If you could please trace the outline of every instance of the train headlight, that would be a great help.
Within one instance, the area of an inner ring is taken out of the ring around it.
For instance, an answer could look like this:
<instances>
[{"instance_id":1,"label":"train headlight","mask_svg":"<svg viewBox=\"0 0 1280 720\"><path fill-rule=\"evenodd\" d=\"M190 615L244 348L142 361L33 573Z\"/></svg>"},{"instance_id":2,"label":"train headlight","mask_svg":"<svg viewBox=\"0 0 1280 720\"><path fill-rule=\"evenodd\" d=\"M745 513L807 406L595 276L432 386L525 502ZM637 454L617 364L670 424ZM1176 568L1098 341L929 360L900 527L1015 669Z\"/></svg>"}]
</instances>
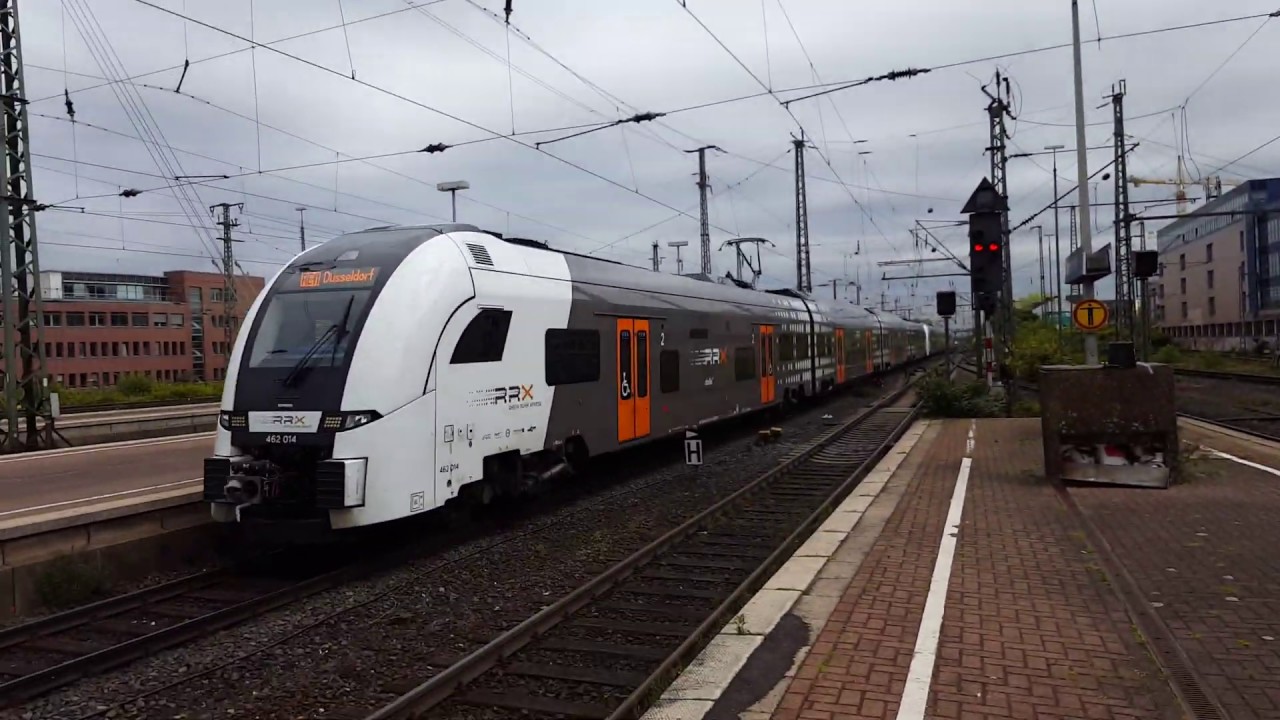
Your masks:
<instances>
[{"instance_id":1,"label":"train headlight","mask_svg":"<svg viewBox=\"0 0 1280 720\"><path fill-rule=\"evenodd\" d=\"M347 430L357 428L378 419L381 416L375 411L358 411L354 412L344 412L342 418L342 424L340 430Z\"/></svg>"},{"instance_id":2,"label":"train headlight","mask_svg":"<svg viewBox=\"0 0 1280 720\"><path fill-rule=\"evenodd\" d=\"M230 411L219 411L219 423L220 427L226 430L243 430L247 429L247 415L244 413L237 413Z\"/></svg>"}]
</instances>

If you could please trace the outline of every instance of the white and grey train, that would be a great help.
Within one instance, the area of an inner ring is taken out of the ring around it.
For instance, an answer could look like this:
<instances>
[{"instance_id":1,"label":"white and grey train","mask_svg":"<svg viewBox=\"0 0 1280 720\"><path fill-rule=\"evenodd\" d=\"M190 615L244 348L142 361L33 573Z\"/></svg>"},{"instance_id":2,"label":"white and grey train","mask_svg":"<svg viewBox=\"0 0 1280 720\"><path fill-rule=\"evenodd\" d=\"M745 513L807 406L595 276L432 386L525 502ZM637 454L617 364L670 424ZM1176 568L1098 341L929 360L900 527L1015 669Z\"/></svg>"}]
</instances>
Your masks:
<instances>
[{"instance_id":1,"label":"white and grey train","mask_svg":"<svg viewBox=\"0 0 1280 720\"><path fill-rule=\"evenodd\" d=\"M218 522L300 523L330 531L368 526L431 510L462 496L480 501L573 471L583 460L737 415L823 393L853 380L930 354L928 327L847 304L818 301L791 291L757 291L734 283L656 273L457 225L386 227L351 233L305 251L278 273L249 309L229 363L213 457L204 464L204 497Z\"/></svg>"}]
</instances>

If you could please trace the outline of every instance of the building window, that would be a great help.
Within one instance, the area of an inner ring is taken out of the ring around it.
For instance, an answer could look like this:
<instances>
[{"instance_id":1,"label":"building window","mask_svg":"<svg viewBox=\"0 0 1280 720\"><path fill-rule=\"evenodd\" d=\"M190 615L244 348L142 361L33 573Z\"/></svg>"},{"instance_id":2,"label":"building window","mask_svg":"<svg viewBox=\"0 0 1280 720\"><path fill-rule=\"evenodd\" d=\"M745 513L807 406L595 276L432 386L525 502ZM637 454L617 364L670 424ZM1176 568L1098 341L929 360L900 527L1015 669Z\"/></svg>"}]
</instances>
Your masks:
<instances>
[{"instance_id":1,"label":"building window","mask_svg":"<svg viewBox=\"0 0 1280 720\"><path fill-rule=\"evenodd\" d=\"M152 354L152 349L150 341L143 341L143 354L149 356Z\"/></svg>"},{"instance_id":2,"label":"building window","mask_svg":"<svg viewBox=\"0 0 1280 720\"><path fill-rule=\"evenodd\" d=\"M600 375L600 332L592 330L548 329L545 334L545 378L547 386L593 382L599 381Z\"/></svg>"},{"instance_id":3,"label":"building window","mask_svg":"<svg viewBox=\"0 0 1280 720\"><path fill-rule=\"evenodd\" d=\"M1214 271L1211 269L1207 271L1207 289L1214 289Z\"/></svg>"},{"instance_id":4,"label":"building window","mask_svg":"<svg viewBox=\"0 0 1280 720\"><path fill-rule=\"evenodd\" d=\"M1213 318L1216 314L1216 303L1214 297L1208 297L1208 315Z\"/></svg>"},{"instance_id":5,"label":"building window","mask_svg":"<svg viewBox=\"0 0 1280 720\"><path fill-rule=\"evenodd\" d=\"M65 317L67 327L82 327L86 325L86 320L85 313L81 312L68 312Z\"/></svg>"},{"instance_id":6,"label":"building window","mask_svg":"<svg viewBox=\"0 0 1280 720\"><path fill-rule=\"evenodd\" d=\"M1213 263L1213 243L1208 243L1206 246L1206 262Z\"/></svg>"},{"instance_id":7,"label":"building window","mask_svg":"<svg viewBox=\"0 0 1280 720\"><path fill-rule=\"evenodd\" d=\"M1164 286L1165 285L1161 284L1157 286L1158 296L1160 299L1164 299Z\"/></svg>"},{"instance_id":8,"label":"building window","mask_svg":"<svg viewBox=\"0 0 1280 720\"><path fill-rule=\"evenodd\" d=\"M1239 232L1239 242L1240 250L1243 254L1245 247L1245 234L1243 230Z\"/></svg>"},{"instance_id":9,"label":"building window","mask_svg":"<svg viewBox=\"0 0 1280 720\"><path fill-rule=\"evenodd\" d=\"M734 367L735 381L745 381L755 379L755 350L751 347L740 347L734 349Z\"/></svg>"},{"instance_id":10,"label":"building window","mask_svg":"<svg viewBox=\"0 0 1280 720\"><path fill-rule=\"evenodd\" d=\"M43 314L43 327L58 327L62 325L62 317L61 313L52 312L47 312Z\"/></svg>"},{"instance_id":11,"label":"building window","mask_svg":"<svg viewBox=\"0 0 1280 720\"><path fill-rule=\"evenodd\" d=\"M1181 318L1185 321L1188 317L1188 306L1186 300L1181 303Z\"/></svg>"},{"instance_id":12,"label":"building window","mask_svg":"<svg viewBox=\"0 0 1280 720\"><path fill-rule=\"evenodd\" d=\"M215 288L210 290L210 302L223 302L223 289Z\"/></svg>"},{"instance_id":13,"label":"building window","mask_svg":"<svg viewBox=\"0 0 1280 720\"><path fill-rule=\"evenodd\" d=\"M184 316L180 314L169 314L168 321L169 326L174 327L182 327L184 324Z\"/></svg>"},{"instance_id":14,"label":"building window","mask_svg":"<svg viewBox=\"0 0 1280 720\"><path fill-rule=\"evenodd\" d=\"M1185 253L1179 255L1179 260L1180 270L1185 271L1186 267L1186 257Z\"/></svg>"},{"instance_id":15,"label":"building window","mask_svg":"<svg viewBox=\"0 0 1280 720\"><path fill-rule=\"evenodd\" d=\"M1180 278L1180 293L1185 296L1187 292L1187 285L1186 278Z\"/></svg>"},{"instance_id":16,"label":"building window","mask_svg":"<svg viewBox=\"0 0 1280 720\"><path fill-rule=\"evenodd\" d=\"M185 341L180 341L178 345L179 345L179 350L178 355L186 355L187 353L186 345Z\"/></svg>"},{"instance_id":17,"label":"building window","mask_svg":"<svg viewBox=\"0 0 1280 720\"><path fill-rule=\"evenodd\" d=\"M87 350L85 342L80 342L78 346L79 352L79 357L88 357ZM82 386L84 384L83 379L81 382Z\"/></svg>"},{"instance_id":18,"label":"building window","mask_svg":"<svg viewBox=\"0 0 1280 720\"><path fill-rule=\"evenodd\" d=\"M134 327L148 327L148 316L144 313L133 313L131 316L131 325Z\"/></svg>"},{"instance_id":19,"label":"building window","mask_svg":"<svg viewBox=\"0 0 1280 720\"><path fill-rule=\"evenodd\" d=\"M89 342L89 357L98 357L98 342Z\"/></svg>"},{"instance_id":20,"label":"building window","mask_svg":"<svg viewBox=\"0 0 1280 720\"><path fill-rule=\"evenodd\" d=\"M130 323L129 314L121 312L112 312L110 315L110 322L112 327L128 327Z\"/></svg>"},{"instance_id":21,"label":"building window","mask_svg":"<svg viewBox=\"0 0 1280 720\"><path fill-rule=\"evenodd\" d=\"M680 373L679 352L675 350L661 350L659 356L660 392L665 393L678 392L680 387Z\"/></svg>"},{"instance_id":22,"label":"building window","mask_svg":"<svg viewBox=\"0 0 1280 720\"><path fill-rule=\"evenodd\" d=\"M163 313L153 313L151 316L151 323L153 327L167 327L167 315Z\"/></svg>"},{"instance_id":23,"label":"building window","mask_svg":"<svg viewBox=\"0 0 1280 720\"><path fill-rule=\"evenodd\" d=\"M133 341L132 346L132 353L135 357L141 355L141 343L138 341Z\"/></svg>"}]
</instances>

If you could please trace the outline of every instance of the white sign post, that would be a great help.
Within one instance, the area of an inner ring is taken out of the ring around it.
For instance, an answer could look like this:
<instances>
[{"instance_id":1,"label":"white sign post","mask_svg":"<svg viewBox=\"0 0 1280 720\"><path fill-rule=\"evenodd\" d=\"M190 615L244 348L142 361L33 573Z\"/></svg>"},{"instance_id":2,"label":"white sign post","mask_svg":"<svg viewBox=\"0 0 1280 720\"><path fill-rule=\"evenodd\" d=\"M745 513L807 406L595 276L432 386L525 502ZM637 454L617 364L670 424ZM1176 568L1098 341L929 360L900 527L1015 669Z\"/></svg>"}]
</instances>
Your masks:
<instances>
[{"instance_id":1,"label":"white sign post","mask_svg":"<svg viewBox=\"0 0 1280 720\"><path fill-rule=\"evenodd\" d=\"M687 465L694 466L701 466L703 463L703 447L701 438L694 431L686 431L685 435L684 448L685 461Z\"/></svg>"}]
</instances>

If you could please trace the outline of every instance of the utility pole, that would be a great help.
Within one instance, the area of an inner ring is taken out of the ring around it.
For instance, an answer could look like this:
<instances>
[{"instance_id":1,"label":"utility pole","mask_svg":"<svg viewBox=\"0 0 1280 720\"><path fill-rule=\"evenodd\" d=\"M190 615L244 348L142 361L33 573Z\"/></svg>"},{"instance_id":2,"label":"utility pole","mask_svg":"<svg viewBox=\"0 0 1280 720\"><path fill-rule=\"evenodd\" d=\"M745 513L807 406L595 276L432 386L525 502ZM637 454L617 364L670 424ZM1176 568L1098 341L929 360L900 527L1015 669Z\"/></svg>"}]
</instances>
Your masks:
<instances>
[{"instance_id":1,"label":"utility pole","mask_svg":"<svg viewBox=\"0 0 1280 720\"><path fill-rule=\"evenodd\" d=\"M239 225L238 221L231 218L231 207L242 210L244 203L230 204L226 202L210 206L210 211L221 210L220 223L222 230L223 255L222 259L223 281L223 327L226 339L225 352L229 357L236 332L236 302L235 263L232 243L244 241L232 237L231 230Z\"/></svg>"},{"instance_id":2,"label":"utility pole","mask_svg":"<svg viewBox=\"0 0 1280 720\"><path fill-rule=\"evenodd\" d=\"M1014 117L1010 109L1009 99L1011 92L1009 78L997 71L994 84L995 94L982 87L990 101L987 108L990 127L990 175L992 184L1003 201L1000 216L1001 261L1003 272L1002 296L998 308L996 320L999 343L995 350L997 366L1005 363L1008 356L1012 354L1015 333L1013 309L1013 294L1008 220L1007 149L1006 143L1008 136L1005 119ZM1005 392L1006 414L1010 416L1016 390L1016 383L1008 383Z\"/></svg>"},{"instance_id":3,"label":"utility pole","mask_svg":"<svg viewBox=\"0 0 1280 720\"><path fill-rule=\"evenodd\" d=\"M1044 148L1052 151L1053 159L1053 170L1054 200L1053 204L1054 216L1055 280L1055 309L1059 348L1062 347L1062 326L1063 314L1062 297L1063 291L1061 271L1059 205L1059 195L1056 156L1058 150L1064 149L1064 145L1056 144L1047 146Z\"/></svg>"},{"instance_id":4,"label":"utility pole","mask_svg":"<svg viewBox=\"0 0 1280 720\"><path fill-rule=\"evenodd\" d=\"M652 249L652 256L651 260L652 264L652 270L659 273L660 269L659 242L656 239L652 244L651 251Z\"/></svg>"},{"instance_id":5,"label":"utility pole","mask_svg":"<svg viewBox=\"0 0 1280 720\"><path fill-rule=\"evenodd\" d=\"M34 198L31 173L29 128L17 4L17 0L0 0L0 111L3 115L4 148L5 156L0 176L0 192L4 193L5 222L3 246L0 250L0 291L3 295L4 393L6 426L5 449L12 452L53 446L53 414L45 382L43 346L40 335L42 308ZM26 429L20 428L20 418Z\"/></svg>"},{"instance_id":6,"label":"utility pole","mask_svg":"<svg viewBox=\"0 0 1280 720\"><path fill-rule=\"evenodd\" d=\"M1085 125L1079 11L1079 0L1072 0L1072 15L1076 140L1078 183L1078 209L1081 255L1086 261L1092 250L1090 218L1089 177ZM1085 333L1085 364L1095 366L1099 362L1097 335L1093 333ZM1082 287L1082 299L1093 299L1095 293L1094 280L1086 279Z\"/></svg>"},{"instance_id":7,"label":"utility pole","mask_svg":"<svg viewBox=\"0 0 1280 720\"><path fill-rule=\"evenodd\" d=\"M1117 339L1134 341L1134 288L1132 268L1132 238L1128 188L1127 155L1125 144L1123 99L1126 93L1125 80L1121 79L1113 89L1111 97L1114 118L1115 212L1115 283Z\"/></svg>"},{"instance_id":8,"label":"utility pole","mask_svg":"<svg viewBox=\"0 0 1280 720\"><path fill-rule=\"evenodd\" d=\"M1039 292L1042 301L1047 298L1046 291L1047 292L1044 257L1044 238L1042 225L1036 225L1035 228L1037 232L1038 239L1039 259Z\"/></svg>"},{"instance_id":9,"label":"utility pole","mask_svg":"<svg viewBox=\"0 0 1280 720\"><path fill-rule=\"evenodd\" d=\"M806 143L802 129L800 138L793 139L795 159L795 187L797 266L797 290L807 293L812 292L812 283L806 185L805 178L804 151Z\"/></svg>"},{"instance_id":10,"label":"utility pole","mask_svg":"<svg viewBox=\"0 0 1280 720\"><path fill-rule=\"evenodd\" d=\"M708 277L712 276L711 257L711 248L709 230L708 190L709 186L706 169L706 150L724 151L715 145L707 145L692 151L698 154L699 168L697 185L700 195L700 232L701 272Z\"/></svg>"},{"instance_id":11,"label":"utility pole","mask_svg":"<svg viewBox=\"0 0 1280 720\"><path fill-rule=\"evenodd\" d=\"M307 208L299 206L295 208L299 213L299 228L300 248L301 252L306 252L305 224L304 221L304 214Z\"/></svg>"}]
</instances>

